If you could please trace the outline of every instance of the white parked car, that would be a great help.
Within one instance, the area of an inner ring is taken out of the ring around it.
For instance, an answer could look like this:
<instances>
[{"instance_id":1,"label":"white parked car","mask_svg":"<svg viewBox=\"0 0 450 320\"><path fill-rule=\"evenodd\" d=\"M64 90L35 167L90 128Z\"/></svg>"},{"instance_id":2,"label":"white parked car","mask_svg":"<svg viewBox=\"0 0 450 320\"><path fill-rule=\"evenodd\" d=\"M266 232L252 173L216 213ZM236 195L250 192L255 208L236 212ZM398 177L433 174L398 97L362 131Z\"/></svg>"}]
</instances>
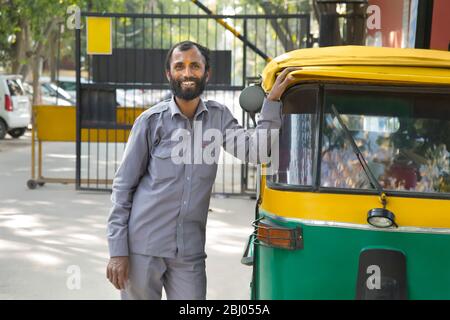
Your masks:
<instances>
[{"instance_id":1,"label":"white parked car","mask_svg":"<svg viewBox=\"0 0 450 320\"><path fill-rule=\"evenodd\" d=\"M41 96L41 104L46 105L71 106L75 106L75 100L63 89L57 86L53 83L40 80ZM31 101L33 98L33 88L31 84L24 82L23 85L27 94Z\"/></svg>"},{"instance_id":2,"label":"white parked car","mask_svg":"<svg viewBox=\"0 0 450 320\"><path fill-rule=\"evenodd\" d=\"M74 77L64 76L60 76L56 81L56 83L59 87L63 89L68 93L70 94L72 100L75 101L76 99L76 78ZM84 78L80 78L80 82L83 83L87 83L88 81Z\"/></svg>"},{"instance_id":3,"label":"white parked car","mask_svg":"<svg viewBox=\"0 0 450 320\"><path fill-rule=\"evenodd\" d=\"M17 138L23 135L31 121L31 103L23 87L20 75L8 75L0 74L0 139L3 139L7 133L14 138Z\"/></svg>"},{"instance_id":4,"label":"white parked car","mask_svg":"<svg viewBox=\"0 0 450 320\"><path fill-rule=\"evenodd\" d=\"M55 84L50 82L41 82L41 95L42 103L51 105L72 106L76 105L75 99L72 99L71 95L63 89Z\"/></svg>"},{"instance_id":5,"label":"white parked car","mask_svg":"<svg viewBox=\"0 0 450 320\"><path fill-rule=\"evenodd\" d=\"M116 89L116 102L118 106L127 107L148 107L156 104L160 101L171 97L171 92L167 90L163 93L162 98L159 98L156 93L154 97L149 90L135 89ZM69 76L61 76L55 80L56 84L71 96L71 101L73 101L73 105L75 105L76 95L76 78ZM41 83L50 82L50 77L44 76L40 78ZM80 81L83 85L90 82L85 78L80 78Z\"/></svg>"},{"instance_id":6,"label":"white parked car","mask_svg":"<svg viewBox=\"0 0 450 320\"><path fill-rule=\"evenodd\" d=\"M128 90L120 89L116 89L116 101L118 106L127 107L149 107L154 105L161 101L171 98L171 91L167 90L162 91L157 94L152 95L150 90L134 89L126 89Z\"/></svg>"}]
</instances>

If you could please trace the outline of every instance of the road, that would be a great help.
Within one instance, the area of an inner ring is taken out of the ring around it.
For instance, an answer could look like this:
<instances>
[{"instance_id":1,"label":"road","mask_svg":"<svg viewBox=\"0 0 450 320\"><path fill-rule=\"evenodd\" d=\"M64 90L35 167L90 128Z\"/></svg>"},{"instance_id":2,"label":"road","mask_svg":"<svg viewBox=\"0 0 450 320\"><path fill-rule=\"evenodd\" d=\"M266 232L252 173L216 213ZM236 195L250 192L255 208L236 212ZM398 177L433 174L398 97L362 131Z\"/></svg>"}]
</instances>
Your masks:
<instances>
[{"instance_id":1,"label":"road","mask_svg":"<svg viewBox=\"0 0 450 320\"><path fill-rule=\"evenodd\" d=\"M108 259L106 236L106 223L110 206L110 193L104 193L76 191L73 185L49 184L31 191L25 185L31 174L30 163L31 155L30 136L29 132L18 140L8 138L0 141L0 226L0 299L119 299L119 293L105 278L105 269ZM240 264L240 260L248 235L252 232L251 223L254 213L254 200L222 198L212 198L210 206L211 210L207 227L207 253L208 299L248 299L251 268ZM74 178L74 143L44 143L44 175Z\"/></svg>"}]
</instances>

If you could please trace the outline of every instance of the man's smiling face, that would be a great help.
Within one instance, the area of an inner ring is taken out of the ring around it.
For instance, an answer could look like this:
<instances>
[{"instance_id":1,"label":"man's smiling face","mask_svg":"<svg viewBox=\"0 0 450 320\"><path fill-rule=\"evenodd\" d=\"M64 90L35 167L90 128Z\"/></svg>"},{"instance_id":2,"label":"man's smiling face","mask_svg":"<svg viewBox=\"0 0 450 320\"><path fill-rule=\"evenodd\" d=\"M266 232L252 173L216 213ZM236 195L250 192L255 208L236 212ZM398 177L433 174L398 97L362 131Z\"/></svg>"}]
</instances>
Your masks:
<instances>
[{"instance_id":1,"label":"man's smiling face","mask_svg":"<svg viewBox=\"0 0 450 320\"><path fill-rule=\"evenodd\" d=\"M192 100L200 96L204 90L210 73L206 71L204 58L196 46L186 51L182 51L177 48L173 51L170 63L170 70L166 71L166 75L170 83L171 89L174 95L179 98L185 100Z\"/></svg>"}]
</instances>

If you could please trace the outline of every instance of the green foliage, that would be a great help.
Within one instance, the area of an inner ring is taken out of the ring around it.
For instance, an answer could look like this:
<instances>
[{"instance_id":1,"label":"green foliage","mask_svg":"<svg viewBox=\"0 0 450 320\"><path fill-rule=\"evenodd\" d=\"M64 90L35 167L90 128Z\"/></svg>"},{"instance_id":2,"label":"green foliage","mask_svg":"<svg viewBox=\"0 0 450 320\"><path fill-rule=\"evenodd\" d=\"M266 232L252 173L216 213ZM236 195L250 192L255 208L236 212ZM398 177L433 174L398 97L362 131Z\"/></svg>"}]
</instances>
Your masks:
<instances>
[{"instance_id":1,"label":"green foliage","mask_svg":"<svg viewBox=\"0 0 450 320\"><path fill-rule=\"evenodd\" d=\"M23 32L22 28L24 24L28 25L30 32L28 41L30 49L36 49L39 44L44 47L48 46L48 28L53 23L52 28L58 28L58 24L64 25L68 16L67 9L70 5L75 4L84 12L151 13L162 13L205 14L189 0L38 0L0 0L0 66L11 68L11 63L15 59L21 63L28 63L29 58L22 58L27 55L17 53L17 46L19 38ZM120 43L129 45L166 48L180 39L189 39L209 44L217 41L216 35L211 31L208 35L208 30L212 30L214 22L200 21L202 33L193 33L187 21L182 21L177 25L168 26L155 19L152 26L145 25L145 39L143 36L144 22L130 19L118 19L118 36L115 40ZM268 13L272 14L310 12L310 0L300 0L296 1L280 0L269 1L265 0L237 0L229 2L223 2L215 0L202 0L202 2L217 14L241 14ZM289 48L296 47L299 40L295 33L291 34L288 25L283 25L267 37L279 40L281 44L280 48ZM74 58L74 31L65 28L61 36L61 57ZM219 39L223 39L225 31L219 26ZM255 42L262 42L264 34L259 34ZM253 34L252 27L249 23L249 37ZM49 52L43 52L42 54L46 59ZM277 52L269 52L269 55L274 56ZM242 31L242 26L235 26ZM259 64L265 64L262 59ZM154 37L150 36L152 34L159 35ZM295 30L295 25L290 27Z\"/></svg>"},{"instance_id":2,"label":"green foliage","mask_svg":"<svg viewBox=\"0 0 450 320\"><path fill-rule=\"evenodd\" d=\"M0 0L1 13L0 26L0 52L1 62L8 67L8 63L13 59L19 36L24 32L23 28L25 25L29 27L29 38L27 39L32 50L37 48L39 44L45 45L48 35L48 30L52 24L56 27L58 22L63 22L66 14L67 7L78 2L74 0L41 0L37 1L29 0Z\"/></svg>"}]
</instances>

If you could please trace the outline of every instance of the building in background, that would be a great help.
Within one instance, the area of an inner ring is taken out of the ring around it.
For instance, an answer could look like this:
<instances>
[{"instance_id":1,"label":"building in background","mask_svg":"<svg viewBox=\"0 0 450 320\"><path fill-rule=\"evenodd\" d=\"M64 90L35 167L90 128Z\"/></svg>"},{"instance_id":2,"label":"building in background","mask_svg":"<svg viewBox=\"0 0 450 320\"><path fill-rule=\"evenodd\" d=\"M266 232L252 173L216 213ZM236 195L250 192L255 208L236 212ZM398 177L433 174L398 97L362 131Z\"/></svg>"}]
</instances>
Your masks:
<instances>
[{"instance_id":1,"label":"building in background","mask_svg":"<svg viewBox=\"0 0 450 320\"><path fill-rule=\"evenodd\" d=\"M381 30L367 30L367 44L377 46L402 48L427 48L441 50L449 50L450 38L450 1L446 0L369 0L369 5L375 5L379 7L381 12Z\"/></svg>"},{"instance_id":2,"label":"building in background","mask_svg":"<svg viewBox=\"0 0 450 320\"><path fill-rule=\"evenodd\" d=\"M450 50L450 0L434 0L434 4L432 21L431 36L430 49L446 50Z\"/></svg>"},{"instance_id":3,"label":"building in background","mask_svg":"<svg viewBox=\"0 0 450 320\"><path fill-rule=\"evenodd\" d=\"M315 10L320 29L318 42L319 46L352 45L362 45L382 47L405 48L419 48L445 50L449 50L450 40L450 0L315 0Z\"/></svg>"}]
</instances>

